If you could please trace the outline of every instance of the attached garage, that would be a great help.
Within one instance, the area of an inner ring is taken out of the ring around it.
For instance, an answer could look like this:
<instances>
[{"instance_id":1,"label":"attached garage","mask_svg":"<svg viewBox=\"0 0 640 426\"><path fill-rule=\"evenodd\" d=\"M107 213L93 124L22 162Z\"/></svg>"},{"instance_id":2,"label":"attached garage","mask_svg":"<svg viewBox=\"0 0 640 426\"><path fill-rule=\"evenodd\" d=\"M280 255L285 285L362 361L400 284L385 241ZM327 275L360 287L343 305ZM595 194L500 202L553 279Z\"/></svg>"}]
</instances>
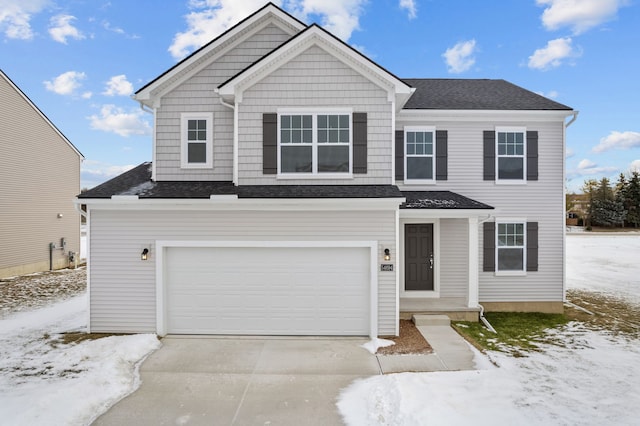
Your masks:
<instances>
[{"instance_id":1,"label":"attached garage","mask_svg":"<svg viewBox=\"0 0 640 426\"><path fill-rule=\"evenodd\" d=\"M158 334L234 334L259 335L375 335L375 313L377 301L375 260L376 244L369 242L332 243L328 242L209 242L156 242L160 257L158 264Z\"/></svg>"}]
</instances>

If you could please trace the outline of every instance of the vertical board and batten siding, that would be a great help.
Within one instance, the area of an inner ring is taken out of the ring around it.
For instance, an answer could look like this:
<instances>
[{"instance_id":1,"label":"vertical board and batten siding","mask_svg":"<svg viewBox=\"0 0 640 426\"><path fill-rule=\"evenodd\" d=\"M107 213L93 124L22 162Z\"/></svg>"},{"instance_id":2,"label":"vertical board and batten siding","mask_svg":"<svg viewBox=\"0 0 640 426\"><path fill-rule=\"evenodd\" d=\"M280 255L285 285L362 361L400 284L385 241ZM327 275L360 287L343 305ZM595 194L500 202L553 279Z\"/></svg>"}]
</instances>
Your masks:
<instances>
[{"instance_id":1,"label":"vertical board and batten siding","mask_svg":"<svg viewBox=\"0 0 640 426\"><path fill-rule=\"evenodd\" d=\"M262 211L258 212L242 211L119 211L92 209L90 215L91 222L90 309L91 332L156 332L155 262L156 258L154 242L158 240L199 241L378 241L378 259L382 259L382 250L389 247L395 254L395 211ZM395 335L396 319L396 289L394 272L378 272L378 326L380 335ZM144 247L150 247L150 260L140 261L140 253Z\"/></svg>"},{"instance_id":2,"label":"vertical board and batten siding","mask_svg":"<svg viewBox=\"0 0 640 426\"><path fill-rule=\"evenodd\" d=\"M55 249L53 253L54 268L68 267L68 251L80 252L80 217L73 204L74 197L80 192L80 156L9 82L0 76L0 268L0 278L49 269L49 242L59 247L61 237L68 241L65 250Z\"/></svg>"},{"instance_id":3,"label":"vertical board and batten siding","mask_svg":"<svg viewBox=\"0 0 640 426\"><path fill-rule=\"evenodd\" d=\"M468 219L440 219L440 297L445 298L467 298L468 294L468 283L469 279L468 268L469 251L468 246Z\"/></svg>"},{"instance_id":4,"label":"vertical board and batten siding","mask_svg":"<svg viewBox=\"0 0 640 426\"><path fill-rule=\"evenodd\" d=\"M479 231L480 301L492 302L563 301L563 232L564 222L563 199L564 195L563 176L563 122L559 120L554 122L532 121L440 122L426 119L419 124L436 126L439 130L448 130L448 177L446 181L438 181L433 185L405 185L400 181L396 182L402 190L449 190L495 207L492 215L502 218L522 218L539 224L539 271L527 272L526 276L497 276L492 272L483 272L483 233L481 224ZM538 180L529 180L525 184L507 185L483 180L483 131L494 130L496 126L524 126L529 131L538 131ZM417 121L404 121L400 118L397 122L397 129L401 130L408 125L416 125ZM446 239L444 231L441 238Z\"/></svg>"},{"instance_id":5,"label":"vertical board and batten siding","mask_svg":"<svg viewBox=\"0 0 640 426\"><path fill-rule=\"evenodd\" d=\"M300 184L389 184L391 180L391 164L392 146L391 142L392 116L392 105L387 99L387 92L318 46L312 46L246 90L239 108L239 185ZM289 179L280 182L275 175L264 175L263 170L263 150L262 146L263 134L263 113L276 113L279 108L297 108L307 108L317 107L326 109L345 107L352 108L353 112L367 113L367 167L366 174L354 174L352 179Z\"/></svg>"},{"instance_id":6,"label":"vertical board and batten siding","mask_svg":"<svg viewBox=\"0 0 640 426\"><path fill-rule=\"evenodd\" d=\"M221 105L219 97L214 91L219 85L263 56L290 38L291 36L275 25L268 25L182 84L162 97L161 106L157 111L156 130L156 180L163 181L207 180L231 181L233 177L233 110ZM181 142L180 127L180 114L184 112L213 112L213 169L182 169L180 159Z\"/></svg>"}]
</instances>

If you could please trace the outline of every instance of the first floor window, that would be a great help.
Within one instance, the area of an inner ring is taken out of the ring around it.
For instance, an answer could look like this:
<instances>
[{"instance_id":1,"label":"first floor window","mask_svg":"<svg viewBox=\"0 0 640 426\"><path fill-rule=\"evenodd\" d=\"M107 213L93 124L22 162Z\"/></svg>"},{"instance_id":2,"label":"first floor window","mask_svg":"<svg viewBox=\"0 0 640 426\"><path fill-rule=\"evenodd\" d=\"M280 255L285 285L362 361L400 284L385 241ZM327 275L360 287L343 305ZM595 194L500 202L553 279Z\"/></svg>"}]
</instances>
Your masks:
<instances>
[{"instance_id":1,"label":"first floor window","mask_svg":"<svg viewBox=\"0 0 640 426\"><path fill-rule=\"evenodd\" d=\"M496 129L497 157L497 176L498 180L525 180L525 149L526 137L525 139L526 130L517 128L511 129L506 128L504 129Z\"/></svg>"},{"instance_id":2,"label":"first floor window","mask_svg":"<svg viewBox=\"0 0 640 426\"><path fill-rule=\"evenodd\" d=\"M213 121L211 113L183 113L181 119L181 143L182 147L181 152L181 164L183 168L199 168L212 167L212 143Z\"/></svg>"},{"instance_id":3,"label":"first floor window","mask_svg":"<svg viewBox=\"0 0 640 426\"><path fill-rule=\"evenodd\" d=\"M432 128L418 128L406 127L405 130L405 182L416 181L430 181L434 180L435 164L435 130Z\"/></svg>"},{"instance_id":4,"label":"first floor window","mask_svg":"<svg viewBox=\"0 0 640 426\"><path fill-rule=\"evenodd\" d=\"M299 173L313 174L332 173L349 173L351 169L351 114L328 114L311 113L307 114L279 114L279 121L280 173L286 174Z\"/></svg>"},{"instance_id":5,"label":"first floor window","mask_svg":"<svg viewBox=\"0 0 640 426\"><path fill-rule=\"evenodd\" d=\"M497 223L497 242L496 246L497 254L497 271L525 271L525 223Z\"/></svg>"}]
</instances>

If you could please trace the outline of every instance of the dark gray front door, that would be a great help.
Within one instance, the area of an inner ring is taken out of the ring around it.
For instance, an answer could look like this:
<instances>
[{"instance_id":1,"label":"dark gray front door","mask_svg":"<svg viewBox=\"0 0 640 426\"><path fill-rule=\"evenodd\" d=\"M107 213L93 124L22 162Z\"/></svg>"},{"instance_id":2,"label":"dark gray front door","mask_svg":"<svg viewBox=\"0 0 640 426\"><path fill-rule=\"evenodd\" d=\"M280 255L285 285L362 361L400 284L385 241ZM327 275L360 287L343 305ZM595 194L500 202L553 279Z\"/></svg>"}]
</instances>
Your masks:
<instances>
[{"instance_id":1,"label":"dark gray front door","mask_svg":"<svg viewBox=\"0 0 640 426\"><path fill-rule=\"evenodd\" d=\"M434 291L434 260L433 237L433 224L407 224L405 227L405 274L405 291Z\"/></svg>"}]
</instances>

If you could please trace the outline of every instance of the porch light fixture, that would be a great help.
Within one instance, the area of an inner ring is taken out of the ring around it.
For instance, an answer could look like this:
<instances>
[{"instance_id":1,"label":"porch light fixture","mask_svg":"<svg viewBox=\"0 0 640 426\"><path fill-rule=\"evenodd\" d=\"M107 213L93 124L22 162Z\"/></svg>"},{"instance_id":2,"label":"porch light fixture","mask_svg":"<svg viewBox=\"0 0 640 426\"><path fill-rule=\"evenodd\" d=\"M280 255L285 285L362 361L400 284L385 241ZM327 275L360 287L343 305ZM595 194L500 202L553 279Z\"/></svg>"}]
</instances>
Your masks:
<instances>
[{"instance_id":1,"label":"porch light fixture","mask_svg":"<svg viewBox=\"0 0 640 426\"><path fill-rule=\"evenodd\" d=\"M141 260L145 261L148 260L148 255L149 251L148 248L144 248L141 254Z\"/></svg>"},{"instance_id":2,"label":"porch light fixture","mask_svg":"<svg viewBox=\"0 0 640 426\"><path fill-rule=\"evenodd\" d=\"M387 248L385 248L384 251L384 259L385 261L389 261L391 258L390 254L390 250Z\"/></svg>"}]
</instances>

